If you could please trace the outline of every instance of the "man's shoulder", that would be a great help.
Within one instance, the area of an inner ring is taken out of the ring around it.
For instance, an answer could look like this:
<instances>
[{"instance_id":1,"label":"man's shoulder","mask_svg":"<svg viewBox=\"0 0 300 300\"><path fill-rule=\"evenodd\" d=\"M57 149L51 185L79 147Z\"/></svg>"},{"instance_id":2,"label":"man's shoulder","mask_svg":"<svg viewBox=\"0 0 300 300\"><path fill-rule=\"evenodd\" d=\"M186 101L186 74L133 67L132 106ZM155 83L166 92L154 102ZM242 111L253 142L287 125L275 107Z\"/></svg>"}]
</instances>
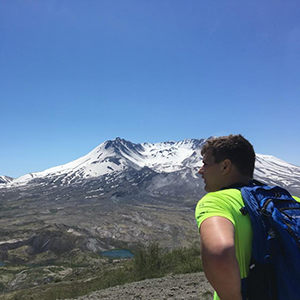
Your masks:
<instances>
[{"instance_id":1,"label":"man's shoulder","mask_svg":"<svg viewBox=\"0 0 300 300\"><path fill-rule=\"evenodd\" d=\"M197 208L200 208L219 209L222 211L231 211L229 212L234 213L238 212L239 214L240 209L244 206L244 202L242 197L241 192L239 189L231 188L230 189L226 189L208 193L204 196L202 198L198 203Z\"/></svg>"},{"instance_id":2,"label":"man's shoulder","mask_svg":"<svg viewBox=\"0 0 300 300\"><path fill-rule=\"evenodd\" d=\"M222 211L230 209L228 208L234 208L234 210L239 210L244 204L240 189L223 189L225 190L221 190L214 192L210 192L203 196L198 203L196 208L207 208L211 209L214 208L221 209Z\"/></svg>"},{"instance_id":3,"label":"man's shoulder","mask_svg":"<svg viewBox=\"0 0 300 300\"><path fill-rule=\"evenodd\" d=\"M196 207L195 214L199 229L201 224L205 219L216 216L228 218L234 225L235 223L236 215L240 214L240 210L244 204L242 198L241 193L239 189L225 189L214 192L207 193L198 203Z\"/></svg>"}]
</instances>

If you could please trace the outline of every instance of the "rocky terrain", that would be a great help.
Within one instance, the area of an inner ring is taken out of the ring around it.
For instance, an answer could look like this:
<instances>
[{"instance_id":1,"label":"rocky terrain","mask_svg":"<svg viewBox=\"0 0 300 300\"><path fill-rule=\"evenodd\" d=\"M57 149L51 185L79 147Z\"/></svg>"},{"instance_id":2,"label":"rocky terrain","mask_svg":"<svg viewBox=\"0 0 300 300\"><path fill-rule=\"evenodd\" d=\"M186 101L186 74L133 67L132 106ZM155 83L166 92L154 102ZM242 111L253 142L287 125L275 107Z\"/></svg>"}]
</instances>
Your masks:
<instances>
[{"instance_id":1,"label":"rocky terrain","mask_svg":"<svg viewBox=\"0 0 300 300\"><path fill-rule=\"evenodd\" d=\"M151 300L165 300L169 299L180 300L204 300L213 299L213 290L207 281L203 273L186 274L182 275L171 276L155 279L149 279L137 282L127 284L94 292L88 295L68 300L98 300L102 299L109 300Z\"/></svg>"}]
</instances>

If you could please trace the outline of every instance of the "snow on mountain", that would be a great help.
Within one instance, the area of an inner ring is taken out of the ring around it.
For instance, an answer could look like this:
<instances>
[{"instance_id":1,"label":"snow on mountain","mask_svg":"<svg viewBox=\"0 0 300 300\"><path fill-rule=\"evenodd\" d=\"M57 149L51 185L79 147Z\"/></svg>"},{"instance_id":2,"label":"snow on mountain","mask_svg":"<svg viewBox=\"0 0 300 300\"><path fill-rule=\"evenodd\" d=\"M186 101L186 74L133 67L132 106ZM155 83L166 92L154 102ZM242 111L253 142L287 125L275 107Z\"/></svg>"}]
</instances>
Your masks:
<instances>
[{"instance_id":1,"label":"snow on mountain","mask_svg":"<svg viewBox=\"0 0 300 300\"><path fill-rule=\"evenodd\" d=\"M14 178L10 177L2 175L1 177L0 175L0 184L6 184L12 181L13 179Z\"/></svg>"},{"instance_id":2,"label":"snow on mountain","mask_svg":"<svg viewBox=\"0 0 300 300\"><path fill-rule=\"evenodd\" d=\"M107 141L101 144L86 155L78 159L63 165L51 168L41 172L27 174L11 181L7 180L5 186L9 186L24 185L30 182L37 182L38 179L55 181L59 180L63 185L91 178L95 178L112 173L119 173L129 169L140 170L146 167L157 173L164 173L181 172L183 179L188 172L192 177L197 178L196 174L202 164L201 149L206 140L202 139L188 139L178 142L170 141L159 143L149 143L135 144L120 138ZM288 187L292 187L296 189L300 189L300 167L292 165L273 156L257 154L255 174L256 179L272 184L282 184Z\"/></svg>"},{"instance_id":3,"label":"snow on mountain","mask_svg":"<svg viewBox=\"0 0 300 300\"><path fill-rule=\"evenodd\" d=\"M189 167L200 167L201 163L201 159L200 150L204 140L189 139L179 142L170 141L161 143L151 143L135 144L120 138L114 140L105 142L101 144L86 155L78 159L66 164L48 169L41 172L27 174L16 179L10 184L15 185L23 185L34 179L43 178L52 178L64 176L63 183L68 183L75 178L88 179L86 178L97 177L114 172L120 172L129 167L138 170L144 167L150 168L159 173L164 172L171 172L180 170Z\"/></svg>"},{"instance_id":4,"label":"snow on mountain","mask_svg":"<svg viewBox=\"0 0 300 300\"><path fill-rule=\"evenodd\" d=\"M266 155L256 154L256 160L254 177L259 180L266 182L272 185L283 185L295 189L300 189L300 167L288 163L282 160L270 155Z\"/></svg>"},{"instance_id":5,"label":"snow on mountain","mask_svg":"<svg viewBox=\"0 0 300 300\"><path fill-rule=\"evenodd\" d=\"M187 167L191 167L195 168L201 167L202 163L201 148L205 140L188 139L180 142L175 142L171 141L167 142L153 144L145 143L143 144L144 150L143 155L144 159L141 163L141 166L146 166L160 173L163 172L172 172L181 170Z\"/></svg>"}]
</instances>

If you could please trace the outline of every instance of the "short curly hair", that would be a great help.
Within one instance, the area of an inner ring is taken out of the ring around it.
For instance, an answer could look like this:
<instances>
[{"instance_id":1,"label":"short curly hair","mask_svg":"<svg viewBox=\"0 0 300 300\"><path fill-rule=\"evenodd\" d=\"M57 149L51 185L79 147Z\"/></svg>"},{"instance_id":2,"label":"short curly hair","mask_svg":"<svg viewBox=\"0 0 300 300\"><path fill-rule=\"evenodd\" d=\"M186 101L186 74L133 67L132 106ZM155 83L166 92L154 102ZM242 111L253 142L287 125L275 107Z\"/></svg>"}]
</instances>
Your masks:
<instances>
[{"instance_id":1,"label":"short curly hair","mask_svg":"<svg viewBox=\"0 0 300 300\"><path fill-rule=\"evenodd\" d=\"M201 151L201 153L203 156L206 152L211 150L211 152L215 160L215 163L219 163L226 159L230 159L231 161L237 168L242 175L247 176L253 178L254 169L255 165L255 154L254 149L251 143L241 135L233 135L218 137L209 138L204 145Z\"/></svg>"}]
</instances>

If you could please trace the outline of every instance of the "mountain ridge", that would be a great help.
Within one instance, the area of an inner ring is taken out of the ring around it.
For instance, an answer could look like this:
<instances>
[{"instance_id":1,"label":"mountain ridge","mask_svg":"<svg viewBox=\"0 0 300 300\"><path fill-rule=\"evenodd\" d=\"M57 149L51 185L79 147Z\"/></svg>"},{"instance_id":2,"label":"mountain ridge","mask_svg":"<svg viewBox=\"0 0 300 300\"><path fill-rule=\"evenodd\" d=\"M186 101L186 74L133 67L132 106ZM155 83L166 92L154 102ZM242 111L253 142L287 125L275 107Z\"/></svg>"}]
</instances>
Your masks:
<instances>
[{"instance_id":1,"label":"mountain ridge","mask_svg":"<svg viewBox=\"0 0 300 300\"><path fill-rule=\"evenodd\" d=\"M93 179L113 173L118 173L123 172L128 169L139 171L146 167L157 173L166 173L179 172L187 169L193 177L197 178L197 169L201 168L202 162L201 149L206 139L187 139L180 141L168 141L156 143L140 143L136 144L122 138L118 137L113 140L109 140L102 143L85 155L68 163L47 169L43 171L26 174L20 177L14 179L7 176L0 176L0 187L14 187L29 184L35 181L40 180L48 181L53 180L61 181L61 185L66 185L84 180ZM256 154L255 178L270 184L283 184L286 188L300 189L298 182L300 181L300 167L293 165L273 156L269 155Z\"/></svg>"},{"instance_id":2,"label":"mountain ridge","mask_svg":"<svg viewBox=\"0 0 300 300\"><path fill-rule=\"evenodd\" d=\"M118 137L116 139L103 142L87 154L75 160L65 164L47 169L43 171L26 174L16 179L12 180L11 184L25 184L36 178L51 176L65 175L73 172L85 178L101 176L116 171L122 171L127 167L131 167L138 170L144 167L149 167L158 172L171 172L180 169L180 156L179 161L175 159L177 168L169 165L175 161L170 159L172 155L174 156L185 148L191 155L193 151L197 151L196 145L204 142L204 140L188 139L178 142L170 141L159 143L149 143L135 144ZM90 169L83 171L84 167ZM190 149L188 149L187 145L191 145ZM185 159L184 155L182 158Z\"/></svg>"}]
</instances>

